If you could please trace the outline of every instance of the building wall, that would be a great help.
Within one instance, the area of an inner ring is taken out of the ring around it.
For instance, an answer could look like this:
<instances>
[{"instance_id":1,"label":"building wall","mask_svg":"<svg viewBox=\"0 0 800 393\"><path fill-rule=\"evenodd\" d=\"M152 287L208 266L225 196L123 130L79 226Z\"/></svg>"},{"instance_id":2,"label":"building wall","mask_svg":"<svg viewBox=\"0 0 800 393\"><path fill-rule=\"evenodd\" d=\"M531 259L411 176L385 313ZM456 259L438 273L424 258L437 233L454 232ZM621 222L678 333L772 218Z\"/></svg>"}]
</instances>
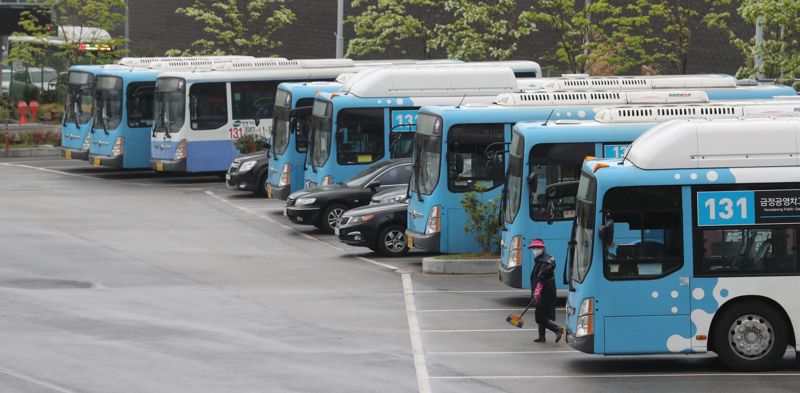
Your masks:
<instances>
[{"instance_id":1,"label":"building wall","mask_svg":"<svg viewBox=\"0 0 800 393\"><path fill-rule=\"evenodd\" d=\"M174 48L186 49L202 32L202 27L187 17L175 14L174 9L192 4L193 0L131 0L129 9L131 47L132 55L147 56L162 55L167 50ZM335 56L336 0L287 0L297 17L296 21L278 34L276 38L284 43L273 55L290 58L318 58ZM690 49L691 57L687 72L692 73L735 73L742 61L741 55L728 41L727 35L719 31L703 29L693 38ZM543 30L520 43L516 58L536 60L545 67L550 63L542 58L546 43L556 41L550 32ZM412 42L404 46L403 51L387 47L385 54L372 54L371 58L422 58L424 54L421 44ZM350 0L345 0L345 15L351 14ZM350 26L345 26L345 38L353 36ZM664 72L672 72L672 68L665 65ZM738 30L747 29L742 26L733 26Z\"/></svg>"}]
</instances>

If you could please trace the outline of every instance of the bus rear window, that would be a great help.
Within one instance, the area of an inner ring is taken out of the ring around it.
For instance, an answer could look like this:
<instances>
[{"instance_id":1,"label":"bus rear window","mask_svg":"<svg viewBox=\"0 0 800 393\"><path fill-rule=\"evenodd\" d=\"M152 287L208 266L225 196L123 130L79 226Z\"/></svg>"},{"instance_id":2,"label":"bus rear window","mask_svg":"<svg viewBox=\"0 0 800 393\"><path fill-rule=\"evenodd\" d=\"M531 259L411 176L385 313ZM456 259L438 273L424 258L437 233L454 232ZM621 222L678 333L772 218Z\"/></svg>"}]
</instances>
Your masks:
<instances>
[{"instance_id":1,"label":"bus rear window","mask_svg":"<svg viewBox=\"0 0 800 393\"><path fill-rule=\"evenodd\" d=\"M384 112L382 108L369 108L367 109L344 109L339 112L337 120L336 142L337 162L344 165L359 164L368 164L378 161L384 157Z\"/></svg>"},{"instance_id":2,"label":"bus rear window","mask_svg":"<svg viewBox=\"0 0 800 393\"><path fill-rule=\"evenodd\" d=\"M452 192L462 193L476 190L479 185L486 189L491 189L503 184L505 165L504 124L470 124L468 125L456 125L450 128L447 139L447 153L448 189Z\"/></svg>"},{"instance_id":3,"label":"bus rear window","mask_svg":"<svg viewBox=\"0 0 800 393\"><path fill-rule=\"evenodd\" d=\"M273 108L275 104L276 94L277 82L273 81L250 81L246 82L232 82L231 84L232 119L238 120L245 119L254 119L257 109L260 113L260 119L270 119L273 115Z\"/></svg>"},{"instance_id":4,"label":"bus rear window","mask_svg":"<svg viewBox=\"0 0 800 393\"><path fill-rule=\"evenodd\" d=\"M153 114L154 104L154 95L155 83L151 82L136 82L128 84L126 95L127 116L128 126L132 128L148 128L153 126L154 112Z\"/></svg>"},{"instance_id":5,"label":"bus rear window","mask_svg":"<svg viewBox=\"0 0 800 393\"><path fill-rule=\"evenodd\" d=\"M545 194L548 186L558 183L577 181L581 172L580 168L585 157L594 154L595 143L541 143L534 145L529 154L529 171L532 180L536 185L534 190L529 194L530 212L531 219L538 221L547 220L549 215L554 215L550 219L555 221L560 220L574 220L575 212L574 208L575 202L574 195L568 195L560 197L556 200L548 201ZM547 206L551 202L556 206L548 211Z\"/></svg>"}]
</instances>

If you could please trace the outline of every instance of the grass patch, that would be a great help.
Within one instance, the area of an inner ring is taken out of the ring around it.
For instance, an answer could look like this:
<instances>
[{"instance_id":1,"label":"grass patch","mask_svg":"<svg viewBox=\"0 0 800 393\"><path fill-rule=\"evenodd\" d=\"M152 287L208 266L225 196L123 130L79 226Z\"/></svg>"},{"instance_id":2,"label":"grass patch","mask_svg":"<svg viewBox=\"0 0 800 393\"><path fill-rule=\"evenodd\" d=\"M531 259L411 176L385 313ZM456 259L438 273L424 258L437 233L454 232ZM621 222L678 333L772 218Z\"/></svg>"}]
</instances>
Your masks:
<instances>
[{"instance_id":1,"label":"grass patch","mask_svg":"<svg viewBox=\"0 0 800 393\"><path fill-rule=\"evenodd\" d=\"M438 259L448 260L455 259L499 259L501 254L495 253L484 253L471 253L449 254L445 254L436 256L433 258Z\"/></svg>"}]
</instances>

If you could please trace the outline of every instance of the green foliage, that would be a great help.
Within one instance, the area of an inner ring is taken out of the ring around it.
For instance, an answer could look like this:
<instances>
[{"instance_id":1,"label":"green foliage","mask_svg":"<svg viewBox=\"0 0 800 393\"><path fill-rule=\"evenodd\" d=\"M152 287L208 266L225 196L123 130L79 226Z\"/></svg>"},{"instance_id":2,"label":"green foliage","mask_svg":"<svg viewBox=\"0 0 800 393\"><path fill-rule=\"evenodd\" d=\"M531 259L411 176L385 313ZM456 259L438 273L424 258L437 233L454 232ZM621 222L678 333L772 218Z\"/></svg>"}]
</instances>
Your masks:
<instances>
[{"instance_id":1,"label":"green foliage","mask_svg":"<svg viewBox=\"0 0 800 393\"><path fill-rule=\"evenodd\" d=\"M720 28L728 33L731 43L741 51L746 60L745 66L740 69L736 76L743 77L760 77L784 79L800 78L800 3L796 0L715 0L716 10L705 18L709 26ZM734 18L740 18L752 27L745 36L739 36L729 28L729 21ZM763 34L763 40L760 45L756 45L752 32L756 23L760 17ZM763 64L759 65L755 64L755 58L758 54L763 58ZM738 15L732 15L730 11L734 6Z\"/></svg>"},{"instance_id":2,"label":"green foliage","mask_svg":"<svg viewBox=\"0 0 800 393\"><path fill-rule=\"evenodd\" d=\"M239 151L241 153L249 153L266 149L268 141L264 136L256 134L246 134L235 141L235 146Z\"/></svg>"},{"instance_id":3,"label":"green foliage","mask_svg":"<svg viewBox=\"0 0 800 393\"><path fill-rule=\"evenodd\" d=\"M501 226L498 217L500 206L500 198L496 197L487 200L485 196L486 189L482 187L476 187L477 191L472 191L464 194L460 203L467 213L467 221L464 229L465 234L472 235L480 245L484 253L490 253L498 247L500 240L500 232Z\"/></svg>"},{"instance_id":4,"label":"green foliage","mask_svg":"<svg viewBox=\"0 0 800 393\"><path fill-rule=\"evenodd\" d=\"M176 13L186 16L201 24L208 38L199 38L192 43L193 48L184 50L174 49L167 52L168 55L223 55L227 54L242 55L264 55L283 44L273 38L274 34L296 20L295 14L285 5L287 0L251 0L247 1L233 0L194 0L193 5L176 9Z\"/></svg>"},{"instance_id":5,"label":"green foliage","mask_svg":"<svg viewBox=\"0 0 800 393\"><path fill-rule=\"evenodd\" d=\"M21 61L29 65L46 65L47 49L56 49L52 57L64 62L56 67L63 70L73 64L95 63L109 62L124 55L124 37L98 38L94 35L95 29L102 29L111 32L118 30L125 22L124 9L126 0L43 0L45 6L34 11L22 11L19 25L22 31L13 35L35 37L27 43L17 43L12 47L8 57L8 61ZM90 42L94 44L111 46L115 50L94 52L78 50L81 42ZM50 32L43 21L51 20L54 26L77 26L76 34L65 34L62 30ZM55 37L65 40L63 44L55 46L47 42L47 37Z\"/></svg>"},{"instance_id":6,"label":"green foliage","mask_svg":"<svg viewBox=\"0 0 800 393\"><path fill-rule=\"evenodd\" d=\"M352 6L354 10L361 9L360 13L346 17L346 22L353 25L355 37L348 42L347 57L360 57L373 53L384 53L386 48L394 48L406 54L408 45L420 44L424 48L425 58L432 58L432 52L437 46L434 40L434 31L436 26L447 17L443 7L445 0L352 0Z\"/></svg>"}]
</instances>

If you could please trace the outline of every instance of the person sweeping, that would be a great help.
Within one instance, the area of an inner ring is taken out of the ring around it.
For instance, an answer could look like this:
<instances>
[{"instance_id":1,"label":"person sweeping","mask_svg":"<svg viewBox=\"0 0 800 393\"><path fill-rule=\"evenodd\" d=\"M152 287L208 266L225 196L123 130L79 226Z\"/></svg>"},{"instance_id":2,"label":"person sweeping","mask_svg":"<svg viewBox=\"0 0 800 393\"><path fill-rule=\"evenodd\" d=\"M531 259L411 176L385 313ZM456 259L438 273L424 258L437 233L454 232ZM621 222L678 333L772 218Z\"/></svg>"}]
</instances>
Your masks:
<instances>
[{"instance_id":1,"label":"person sweeping","mask_svg":"<svg viewBox=\"0 0 800 393\"><path fill-rule=\"evenodd\" d=\"M546 330L552 330L556 335L555 342L558 343L564 334L564 330L555 322L556 314L556 302L557 298L554 271L555 273L556 262L554 257L545 251L545 243L540 239L534 239L527 248L532 249L535 259L535 263L531 275L532 298L536 305L535 312L535 320L538 325L538 338L533 341L537 343L542 343L546 342L545 337Z\"/></svg>"}]
</instances>

